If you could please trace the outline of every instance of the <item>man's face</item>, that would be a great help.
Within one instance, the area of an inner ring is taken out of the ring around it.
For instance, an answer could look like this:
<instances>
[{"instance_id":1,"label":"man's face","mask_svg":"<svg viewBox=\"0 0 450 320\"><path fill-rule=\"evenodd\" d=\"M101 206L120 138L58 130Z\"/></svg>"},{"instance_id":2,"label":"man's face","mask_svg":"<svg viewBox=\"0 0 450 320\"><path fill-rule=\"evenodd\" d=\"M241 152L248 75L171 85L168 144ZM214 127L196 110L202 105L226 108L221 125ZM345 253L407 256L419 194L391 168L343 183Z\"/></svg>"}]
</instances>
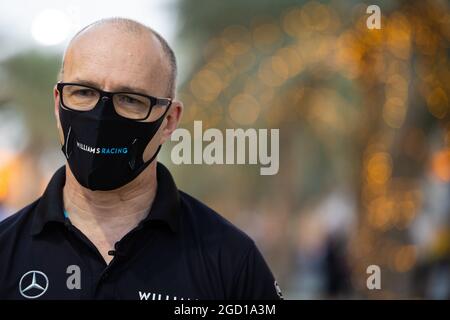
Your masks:
<instances>
[{"instance_id":1,"label":"man's face","mask_svg":"<svg viewBox=\"0 0 450 320\"><path fill-rule=\"evenodd\" d=\"M106 91L130 91L158 97L167 97L169 76L167 60L159 42L154 36L144 32L131 33L106 25L86 30L73 41L65 56L64 71L61 81L87 84ZM147 147L144 153L144 161L148 160L154 153L159 145L166 141L172 131L176 128L181 112L181 105L175 101L158 131ZM55 115L57 119L61 142L65 140L59 123L59 93L55 89Z\"/></svg>"}]
</instances>

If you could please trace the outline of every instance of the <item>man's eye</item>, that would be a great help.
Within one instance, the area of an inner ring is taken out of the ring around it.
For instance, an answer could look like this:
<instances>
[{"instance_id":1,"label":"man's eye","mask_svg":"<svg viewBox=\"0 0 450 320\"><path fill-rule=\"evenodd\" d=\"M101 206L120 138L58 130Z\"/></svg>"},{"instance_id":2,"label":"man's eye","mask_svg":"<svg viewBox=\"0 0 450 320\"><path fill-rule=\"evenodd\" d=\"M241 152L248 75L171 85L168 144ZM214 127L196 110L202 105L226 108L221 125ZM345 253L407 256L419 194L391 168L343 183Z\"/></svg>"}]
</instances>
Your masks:
<instances>
[{"instance_id":1,"label":"man's eye","mask_svg":"<svg viewBox=\"0 0 450 320\"><path fill-rule=\"evenodd\" d=\"M139 101L133 98L129 97L125 97L124 100L124 102L131 103L131 104L138 103L139 103Z\"/></svg>"},{"instance_id":2,"label":"man's eye","mask_svg":"<svg viewBox=\"0 0 450 320\"><path fill-rule=\"evenodd\" d=\"M72 93L73 95L85 97L90 97L95 96L95 92L94 90L86 89L79 89L81 90L77 90Z\"/></svg>"},{"instance_id":3,"label":"man's eye","mask_svg":"<svg viewBox=\"0 0 450 320\"><path fill-rule=\"evenodd\" d=\"M134 105L142 104L142 101L139 100L129 96L125 95L120 95L119 98L120 102L123 103L127 104Z\"/></svg>"}]
</instances>

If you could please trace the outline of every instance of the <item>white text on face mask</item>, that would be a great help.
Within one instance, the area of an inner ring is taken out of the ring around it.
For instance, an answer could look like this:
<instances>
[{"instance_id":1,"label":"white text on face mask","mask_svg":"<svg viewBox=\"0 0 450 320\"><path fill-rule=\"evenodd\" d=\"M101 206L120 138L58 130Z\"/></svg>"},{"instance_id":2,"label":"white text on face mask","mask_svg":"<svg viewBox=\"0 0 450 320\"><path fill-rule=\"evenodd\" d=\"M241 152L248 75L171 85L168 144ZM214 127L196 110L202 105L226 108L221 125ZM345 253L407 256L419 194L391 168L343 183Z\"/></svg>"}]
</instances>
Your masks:
<instances>
[{"instance_id":1,"label":"white text on face mask","mask_svg":"<svg viewBox=\"0 0 450 320\"><path fill-rule=\"evenodd\" d=\"M128 151L126 147L118 148L111 147L109 148L105 147L99 148L101 147L92 147L81 143L77 141L77 147L82 150L93 154L127 154L127 150Z\"/></svg>"}]
</instances>

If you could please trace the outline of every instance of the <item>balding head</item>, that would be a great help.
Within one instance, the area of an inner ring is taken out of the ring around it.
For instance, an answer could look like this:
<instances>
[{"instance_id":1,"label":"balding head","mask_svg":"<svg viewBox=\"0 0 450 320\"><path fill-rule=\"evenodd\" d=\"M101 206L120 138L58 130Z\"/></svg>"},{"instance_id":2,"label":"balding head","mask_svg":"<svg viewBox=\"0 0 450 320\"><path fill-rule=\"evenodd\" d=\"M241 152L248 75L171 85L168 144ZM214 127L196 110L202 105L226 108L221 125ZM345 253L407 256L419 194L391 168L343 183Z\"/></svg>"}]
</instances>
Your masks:
<instances>
[{"instance_id":1,"label":"balding head","mask_svg":"<svg viewBox=\"0 0 450 320\"><path fill-rule=\"evenodd\" d=\"M65 52L60 74L61 81L72 81L73 73L79 73L77 69L100 72L98 80L105 81L107 75L112 76L122 74L124 77L117 77L111 82L129 82L127 83L117 83L118 86L133 88L133 82L135 88L140 89L147 87L143 93L164 97L174 97L175 92L177 69L176 60L173 51L165 40L156 32L150 28L138 22L123 18L108 18L93 23L84 28L75 35L70 42ZM85 81L93 82L92 79L79 79ZM131 80L132 74L138 79ZM145 85L143 81L150 81ZM99 70L103 67L107 70ZM103 89L110 90L104 86ZM100 79L103 74L104 78Z\"/></svg>"}]
</instances>

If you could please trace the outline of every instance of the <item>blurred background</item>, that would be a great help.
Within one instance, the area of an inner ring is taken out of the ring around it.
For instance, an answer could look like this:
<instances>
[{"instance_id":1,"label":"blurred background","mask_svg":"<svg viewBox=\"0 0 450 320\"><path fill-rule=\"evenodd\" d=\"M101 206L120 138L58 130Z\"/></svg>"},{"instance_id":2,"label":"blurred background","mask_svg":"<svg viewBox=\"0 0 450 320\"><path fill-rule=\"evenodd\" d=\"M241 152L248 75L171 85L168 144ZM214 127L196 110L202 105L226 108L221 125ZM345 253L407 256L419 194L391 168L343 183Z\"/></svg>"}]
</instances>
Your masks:
<instances>
[{"instance_id":1,"label":"blurred background","mask_svg":"<svg viewBox=\"0 0 450 320\"><path fill-rule=\"evenodd\" d=\"M40 196L52 174L64 161L59 145L53 113L52 92L65 44L76 31L97 19L119 16L135 19L156 29L174 47L180 66L178 97L186 104L182 127L193 131L193 120L203 120L203 128L280 128L280 169L277 175L261 176L257 165L174 165L169 158L174 142L165 145L159 159L170 168L180 189L196 196L237 225L254 238L272 269L287 299L360 298L364 299L407 298L450 299L450 4L447 0L332 1L254 0L203 1L197 0L117 1L49 1L0 1L0 219L4 218ZM381 30L368 30L366 7L372 4L380 5L382 15ZM373 264L381 267L381 290L368 290L366 268Z\"/></svg>"}]
</instances>

